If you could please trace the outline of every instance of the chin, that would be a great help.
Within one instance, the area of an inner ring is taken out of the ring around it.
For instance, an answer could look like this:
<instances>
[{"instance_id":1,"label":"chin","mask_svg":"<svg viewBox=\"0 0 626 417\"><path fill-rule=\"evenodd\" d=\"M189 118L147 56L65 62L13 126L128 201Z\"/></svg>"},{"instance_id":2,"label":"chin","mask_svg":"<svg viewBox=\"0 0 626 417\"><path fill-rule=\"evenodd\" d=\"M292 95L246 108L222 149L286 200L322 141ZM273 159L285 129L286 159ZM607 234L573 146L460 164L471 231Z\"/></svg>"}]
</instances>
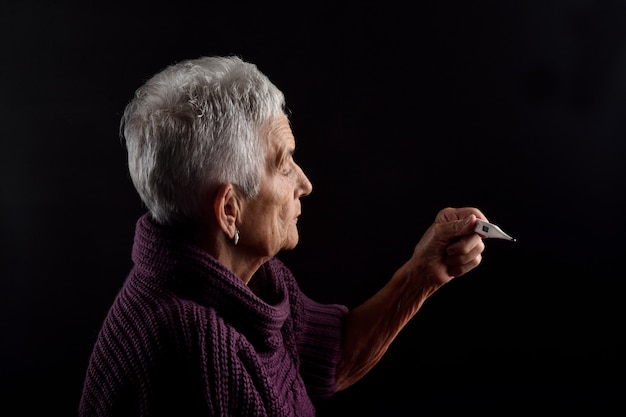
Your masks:
<instances>
[{"instance_id":1,"label":"chin","mask_svg":"<svg viewBox=\"0 0 626 417\"><path fill-rule=\"evenodd\" d=\"M296 234L296 236L291 238L286 241L284 247L283 245L283 250L290 250L294 249L297 245L299 241L299 238Z\"/></svg>"}]
</instances>

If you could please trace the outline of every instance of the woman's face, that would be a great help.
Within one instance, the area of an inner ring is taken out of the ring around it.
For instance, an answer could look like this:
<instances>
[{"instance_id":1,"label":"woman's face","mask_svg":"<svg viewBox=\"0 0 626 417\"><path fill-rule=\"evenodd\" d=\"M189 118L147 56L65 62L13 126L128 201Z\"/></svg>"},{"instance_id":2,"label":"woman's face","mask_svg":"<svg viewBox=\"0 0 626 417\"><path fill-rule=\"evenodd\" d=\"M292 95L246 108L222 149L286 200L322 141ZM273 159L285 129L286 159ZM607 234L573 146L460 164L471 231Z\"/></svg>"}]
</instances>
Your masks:
<instances>
[{"instance_id":1,"label":"woman's face","mask_svg":"<svg viewBox=\"0 0 626 417\"><path fill-rule=\"evenodd\" d=\"M267 148L265 166L261 178L260 190L256 198L248 202L244 206L239 227L241 231L241 244L252 248L259 256L272 256L284 249L292 249L297 245L299 238L297 227L298 218L301 213L300 197L308 195L312 190L312 185L298 164L294 161L295 141L292 131L286 116L280 116L267 125L263 132Z\"/></svg>"}]
</instances>

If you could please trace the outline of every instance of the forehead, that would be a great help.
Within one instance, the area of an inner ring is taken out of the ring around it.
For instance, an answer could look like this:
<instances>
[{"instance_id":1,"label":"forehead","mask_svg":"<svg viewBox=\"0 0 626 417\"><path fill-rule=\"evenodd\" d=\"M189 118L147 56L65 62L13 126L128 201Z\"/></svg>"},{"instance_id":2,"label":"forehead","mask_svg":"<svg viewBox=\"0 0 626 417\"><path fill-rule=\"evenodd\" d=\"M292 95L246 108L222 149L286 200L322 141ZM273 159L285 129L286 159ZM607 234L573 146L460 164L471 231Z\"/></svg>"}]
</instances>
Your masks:
<instances>
[{"instance_id":1,"label":"forehead","mask_svg":"<svg viewBox=\"0 0 626 417\"><path fill-rule=\"evenodd\" d=\"M291 127L287 118L284 114L270 120L264 130L264 135L267 146L268 153L287 152L292 152L295 147L295 139L292 132Z\"/></svg>"}]
</instances>

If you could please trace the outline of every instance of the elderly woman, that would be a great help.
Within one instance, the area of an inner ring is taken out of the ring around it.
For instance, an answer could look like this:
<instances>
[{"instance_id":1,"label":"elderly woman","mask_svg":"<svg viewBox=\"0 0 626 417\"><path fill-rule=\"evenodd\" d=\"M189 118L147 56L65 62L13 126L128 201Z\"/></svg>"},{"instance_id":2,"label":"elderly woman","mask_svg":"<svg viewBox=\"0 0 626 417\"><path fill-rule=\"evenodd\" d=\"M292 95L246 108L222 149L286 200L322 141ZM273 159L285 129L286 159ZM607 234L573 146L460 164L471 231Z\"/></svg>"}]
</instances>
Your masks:
<instances>
[{"instance_id":1,"label":"elderly woman","mask_svg":"<svg viewBox=\"0 0 626 417\"><path fill-rule=\"evenodd\" d=\"M102 325L88 364L79 410L79 416L315 416L315 403L357 382L381 359L391 342L433 292L455 277L465 274L480 263L484 245L481 237L473 231L476 220L485 216L475 208L443 209L417 244L411 258L401 266L382 289L353 311L340 304L320 304L303 294L289 269L275 256L281 251L295 248L299 239L297 224L301 209L301 198L313 191L310 181L294 159L295 142L285 110L284 96L255 66L236 57L205 57L175 64L158 73L137 90L122 119L121 130L126 141L131 179L148 211L138 220L132 253L134 265Z\"/></svg>"}]
</instances>

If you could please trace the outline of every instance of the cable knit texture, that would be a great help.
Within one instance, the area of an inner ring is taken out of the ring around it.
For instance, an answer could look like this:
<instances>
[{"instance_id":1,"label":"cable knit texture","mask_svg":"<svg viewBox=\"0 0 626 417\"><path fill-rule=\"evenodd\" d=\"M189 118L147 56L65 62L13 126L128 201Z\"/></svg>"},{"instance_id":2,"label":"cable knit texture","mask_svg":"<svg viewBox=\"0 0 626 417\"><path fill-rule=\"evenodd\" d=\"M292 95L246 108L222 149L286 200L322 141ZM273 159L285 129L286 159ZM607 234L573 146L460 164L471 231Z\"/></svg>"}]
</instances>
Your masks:
<instances>
[{"instance_id":1,"label":"cable knit texture","mask_svg":"<svg viewBox=\"0 0 626 417\"><path fill-rule=\"evenodd\" d=\"M247 286L241 280L205 252L187 243L174 231L155 225L147 214L138 220L132 256L134 266L108 313L96 341L88 366L78 416L233 416L315 416L314 403L332 396L335 386L334 374L340 345L342 318L347 309L341 305L316 303L301 293L292 274L281 261L274 257L262 266Z\"/></svg>"}]
</instances>

